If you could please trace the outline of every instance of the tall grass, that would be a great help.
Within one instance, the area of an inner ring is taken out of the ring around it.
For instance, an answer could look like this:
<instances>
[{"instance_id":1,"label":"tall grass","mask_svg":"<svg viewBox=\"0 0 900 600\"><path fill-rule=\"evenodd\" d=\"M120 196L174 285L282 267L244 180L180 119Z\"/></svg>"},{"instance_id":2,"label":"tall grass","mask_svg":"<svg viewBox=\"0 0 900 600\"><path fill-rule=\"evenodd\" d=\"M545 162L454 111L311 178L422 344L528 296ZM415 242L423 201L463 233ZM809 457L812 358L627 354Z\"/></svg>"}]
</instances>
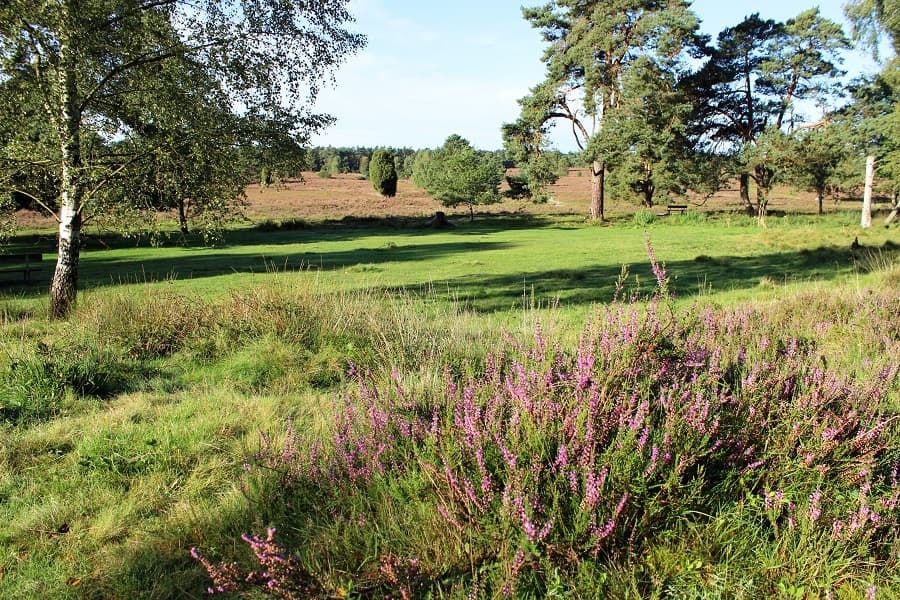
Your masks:
<instances>
[{"instance_id":1,"label":"tall grass","mask_svg":"<svg viewBox=\"0 0 900 600\"><path fill-rule=\"evenodd\" d=\"M665 270L653 262L661 291L645 309L621 303L604 308L584 329L576 347L567 346L536 328L529 344L510 339L461 372L447 369L437 385L427 385L398 366L389 375L353 368L354 390L341 398L330 437L302 436L290 422L280 444L264 435L260 449L249 459L243 485L260 522L270 525L265 534L243 536L249 551L237 562L219 563L193 550L212 578L212 592L263 590L288 598L308 595L538 597L556 594L645 597L674 591L697 596L717 577L723 592L758 597L845 594L898 585L889 575L900 547L898 366L889 358L900 353L900 331L888 307L897 301L896 290L859 296L850 310L868 312L865 338L874 344L861 360L865 375L828 366L814 339L791 334L788 324L759 309L676 311L667 299ZM694 536L695 551L682 554L684 535ZM848 320L839 313L818 313L818 319Z\"/></svg>"}]
</instances>

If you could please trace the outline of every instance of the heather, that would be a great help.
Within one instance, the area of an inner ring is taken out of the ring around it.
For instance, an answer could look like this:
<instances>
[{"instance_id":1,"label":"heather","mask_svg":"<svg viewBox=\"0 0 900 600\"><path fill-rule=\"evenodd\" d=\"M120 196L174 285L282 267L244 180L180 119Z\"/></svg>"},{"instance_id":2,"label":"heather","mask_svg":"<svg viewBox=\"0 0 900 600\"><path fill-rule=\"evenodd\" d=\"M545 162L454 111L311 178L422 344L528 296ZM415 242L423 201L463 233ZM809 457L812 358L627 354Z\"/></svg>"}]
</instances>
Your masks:
<instances>
[{"instance_id":1,"label":"heather","mask_svg":"<svg viewBox=\"0 0 900 600\"><path fill-rule=\"evenodd\" d=\"M290 420L276 441L263 432L258 450L246 460L240 485L267 531L244 536L243 562L216 562L201 549L191 551L210 573L212 593L261 590L279 597L350 595L404 597L540 597L561 594L607 597L638 596L850 597L895 592L900 460L897 357L900 327L890 311L897 290L859 292L853 312L816 312L815 329L850 328L867 343L856 369L830 367L815 338L794 333L791 320L756 308L676 310L668 299L665 270L653 262L661 288L645 307L618 301L600 309L583 330L576 345L566 345L536 327L529 341L508 339L483 357L426 382L417 372L394 368L388 376L350 365L354 385L340 397L329 435L303 435Z\"/></svg>"}]
</instances>

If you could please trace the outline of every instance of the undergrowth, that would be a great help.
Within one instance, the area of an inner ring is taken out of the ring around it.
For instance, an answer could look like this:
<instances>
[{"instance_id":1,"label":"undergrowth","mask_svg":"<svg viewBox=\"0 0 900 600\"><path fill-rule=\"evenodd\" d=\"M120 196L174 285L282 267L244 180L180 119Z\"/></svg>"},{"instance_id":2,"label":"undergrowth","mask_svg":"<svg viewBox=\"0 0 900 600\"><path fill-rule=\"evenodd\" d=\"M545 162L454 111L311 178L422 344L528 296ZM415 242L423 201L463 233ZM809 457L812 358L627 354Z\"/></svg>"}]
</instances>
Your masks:
<instances>
[{"instance_id":1,"label":"undergrowth","mask_svg":"<svg viewBox=\"0 0 900 600\"><path fill-rule=\"evenodd\" d=\"M529 343L510 338L461 371L448 369L432 384L400 365L388 375L352 366L353 389L341 398L330 436L304 436L291 422L277 440L263 433L261 447L248 459L241 485L258 522L269 525L264 534L243 536L248 551L218 563L196 548L191 553L210 572L212 593L265 593L287 598L312 596L411 597L542 597L561 594L598 597L698 596L713 588L733 597L871 596L880 588L893 589L900 530L900 418L898 365L889 358L900 353L900 328L891 312L897 291L863 293L814 314L815 324L798 322L765 308L675 310L668 297L666 272L650 253L659 289L646 308L618 302L601 309L572 348L536 329ZM850 323L869 344L856 372L829 365L814 336L797 335L790 330L843 328Z\"/></svg>"}]
</instances>

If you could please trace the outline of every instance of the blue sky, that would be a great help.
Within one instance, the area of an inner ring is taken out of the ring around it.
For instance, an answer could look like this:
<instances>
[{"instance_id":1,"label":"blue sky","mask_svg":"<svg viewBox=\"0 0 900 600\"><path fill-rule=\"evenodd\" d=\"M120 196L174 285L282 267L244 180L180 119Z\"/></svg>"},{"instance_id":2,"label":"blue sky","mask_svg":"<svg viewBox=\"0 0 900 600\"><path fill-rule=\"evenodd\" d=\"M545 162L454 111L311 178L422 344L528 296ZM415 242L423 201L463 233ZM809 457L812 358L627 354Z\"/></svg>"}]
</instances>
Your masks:
<instances>
[{"instance_id":1,"label":"blue sky","mask_svg":"<svg viewBox=\"0 0 900 600\"><path fill-rule=\"evenodd\" d=\"M517 100L543 78L542 45L539 34L521 16L520 7L541 5L543 0L457 0L450 2L424 0L351 0L350 8L357 20L351 28L368 36L368 46L337 70L335 87L321 90L316 109L337 116L337 123L310 141L315 145L350 146L387 146L421 148L439 146L449 134L458 133L483 150L501 148L500 125L518 117ZM712 36L756 11L764 18L785 20L817 4L801 0L758 0L751 3L717 0L696 0L692 7L702 21L701 29ZM877 70L875 63L863 52L849 53L843 66L851 75ZM842 14L843 1L835 0L818 4L823 15L843 24L849 35L849 27ZM553 139L562 150L574 149L569 134L559 125Z\"/></svg>"}]
</instances>

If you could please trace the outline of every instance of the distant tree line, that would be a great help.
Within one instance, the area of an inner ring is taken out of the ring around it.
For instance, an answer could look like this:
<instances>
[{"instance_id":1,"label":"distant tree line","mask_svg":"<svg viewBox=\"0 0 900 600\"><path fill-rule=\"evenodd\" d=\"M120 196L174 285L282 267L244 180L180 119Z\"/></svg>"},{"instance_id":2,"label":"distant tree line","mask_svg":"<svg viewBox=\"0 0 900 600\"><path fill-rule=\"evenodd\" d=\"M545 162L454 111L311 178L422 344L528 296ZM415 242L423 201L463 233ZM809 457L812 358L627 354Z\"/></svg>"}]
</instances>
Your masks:
<instances>
[{"instance_id":1,"label":"distant tree line","mask_svg":"<svg viewBox=\"0 0 900 600\"><path fill-rule=\"evenodd\" d=\"M380 149L386 150L394 157L395 169L400 179L407 179L411 177L413 161L416 151L410 148L376 147L323 147L319 146L308 148L305 153L304 170L321 173L325 177L346 173L359 173L364 176L368 177L368 166L374 153Z\"/></svg>"},{"instance_id":2,"label":"distant tree line","mask_svg":"<svg viewBox=\"0 0 900 600\"><path fill-rule=\"evenodd\" d=\"M305 150L300 170L316 172L321 172L323 176L333 176L338 174L355 173L368 177L368 167L374 153L380 149L388 151L394 158L395 171L400 179L412 179L416 157L428 149L420 149L388 147L330 147L315 146ZM569 167L580 166L578 153L564 153L554 150L545 153L546 159L553 171L563 176ZM518 168L520 159L517 154L506 149L478 151L485 155L490 154L507 169ZM297 176L297 172L285 174L289 177Z\"/></svg>"}]
</instances>

